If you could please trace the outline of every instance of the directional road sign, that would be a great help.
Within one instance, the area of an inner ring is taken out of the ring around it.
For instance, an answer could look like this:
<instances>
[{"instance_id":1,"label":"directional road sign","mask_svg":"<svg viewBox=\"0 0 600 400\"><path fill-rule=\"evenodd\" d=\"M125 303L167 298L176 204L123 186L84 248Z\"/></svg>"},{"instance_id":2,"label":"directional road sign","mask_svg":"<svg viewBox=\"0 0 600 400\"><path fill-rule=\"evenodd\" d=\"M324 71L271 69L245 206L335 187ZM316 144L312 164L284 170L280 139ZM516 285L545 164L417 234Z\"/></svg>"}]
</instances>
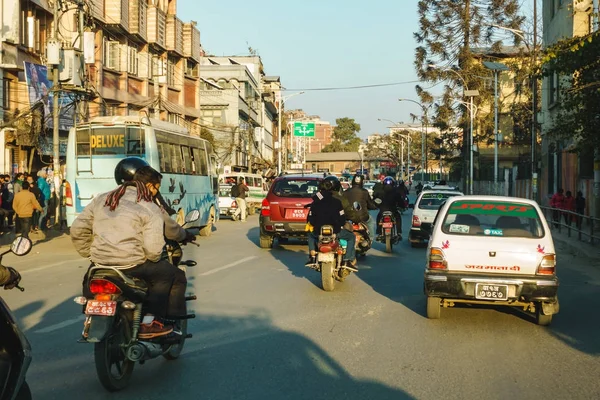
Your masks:
<instances>
[{"instance_id":1,"label":"directional road sign","mask_svg":"<svg viewBox=\"0 0 600 400\"><path fill-rule=\"evenodd\" d=\"M314 137L315 135L315 123L313 122L294 122L294 136L301 137Z\"/></svg>"}]
</instances>

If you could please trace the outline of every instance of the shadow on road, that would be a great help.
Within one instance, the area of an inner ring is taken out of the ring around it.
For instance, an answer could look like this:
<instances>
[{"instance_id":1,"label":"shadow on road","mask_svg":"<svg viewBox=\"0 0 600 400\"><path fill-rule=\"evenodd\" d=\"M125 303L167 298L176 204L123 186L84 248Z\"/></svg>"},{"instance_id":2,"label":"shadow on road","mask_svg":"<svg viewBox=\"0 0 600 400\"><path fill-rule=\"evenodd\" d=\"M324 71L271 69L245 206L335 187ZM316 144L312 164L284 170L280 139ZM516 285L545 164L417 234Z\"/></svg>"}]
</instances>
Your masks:
<instances>
[{"instance_id":1,"label":"shadow on road","mask_svg":"<svg viewBox=\"0 0 600 400\"><path fill-rule=\"evenodd\" d=\"M179 360L170 362L160 359L151 360L143 366L136 365L130 386L122 392L111 394L110 399L123 399L142 398L147 399L184 398L221 399L225 400L236 399L348 399L390 399L399 400L413 398L403 391L372 381L355 379L324 350L304 336L278 329L272 325L270 317L263 312L242 310L242 316L210 314L199 314L189 327L196 336L186 343L186 349ZM105 399L110 396L100 385L96 378L93 364L86 358L77 357L71 358L58 353L52 360L41 360L35 369L43 371L43 382L33 382L35 397L41 399L60 399L69 398L84 391L86 400ZM91 353L91 346L83 346Z\"/></svg>"}]
</instances>

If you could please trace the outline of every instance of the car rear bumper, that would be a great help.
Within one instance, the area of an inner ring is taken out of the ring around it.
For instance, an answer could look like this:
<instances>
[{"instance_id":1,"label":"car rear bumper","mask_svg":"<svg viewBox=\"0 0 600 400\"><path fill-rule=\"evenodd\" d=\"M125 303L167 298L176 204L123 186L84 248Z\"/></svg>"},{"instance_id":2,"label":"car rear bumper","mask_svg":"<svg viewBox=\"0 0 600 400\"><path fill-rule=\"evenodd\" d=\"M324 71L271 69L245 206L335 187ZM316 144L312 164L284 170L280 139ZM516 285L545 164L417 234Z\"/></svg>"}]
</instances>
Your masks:
<instances>
[{"instance_id":1,"label":"car rear bumper","mask_svg":"<svg viewBox=\"0 0 600 400\"><path fill-rule=\"evenodd\" d=\"M420 242L425 240L429 240L429 235L425 234L421 229L420 227L412 227L409 233L409 241L412 242Z\"/></svg>"},{"instance_id":2,"label":"car rear bumper","mask_svg":"<svg viewBox=\"0 0 600 400\"><path fill-rule=\"evenodd\" d=\"M237 208L220 207L220 215L231 215L235 212Z\"/></svg>"},{"instance_id":3,"label":"car rear bumper","mask_svg":"<svg viewBox=\"0 0 600 400\"><path fill-rule=\"evenodd\" d=\"M450 299L457 299L479 301L475 296L475 288L477 284L504 285L508 285L508 302L542 302L553 303L557 302L557 294L559 283L558 277L505 275L501 276L492 275L454 274L434 271L425 271L425 277L424 290L426 295ZM495 300L489 300L491 304Z\"/></svg>"},{"instance_id":4,"label":"car rear bumper","mask_svg":"<svg viewBox=\"0 0 600 400\"><path fill-rule=\"evenodd\" d=\"M265 235L285 237L294 237L305 238L309 235L306 229L306 222L300 221L291 222L287 221L272 221L270 217L260 216L259 222L261 230L261 234Z\"/></svg>"}]
</instances>

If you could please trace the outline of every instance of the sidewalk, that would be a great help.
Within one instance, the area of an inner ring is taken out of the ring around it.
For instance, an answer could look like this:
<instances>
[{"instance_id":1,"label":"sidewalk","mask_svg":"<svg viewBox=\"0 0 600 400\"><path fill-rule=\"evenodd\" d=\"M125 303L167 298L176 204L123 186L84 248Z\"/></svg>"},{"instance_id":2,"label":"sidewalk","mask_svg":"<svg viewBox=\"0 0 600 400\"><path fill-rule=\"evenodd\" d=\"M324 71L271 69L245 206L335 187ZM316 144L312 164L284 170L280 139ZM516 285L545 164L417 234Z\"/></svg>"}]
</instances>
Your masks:
<instances>
[{"instance_id":1,"label":"sidewalk","mask_svg":"<svg viewBox=\"0 0 600 400\"><path fill-rule=\"evenodd\" d=\"M51 228L44 232L40 231L35 233L30 233L29 237L34 245L52 240L52 239L67 235L68 235L68 230L62 231ZM14 231L8 232L0 232L0 246L5 246L9 245L14 241L17 236Z\"/></svg>"},{"instance_id":2,"label":"sidewalk","mask_svg":"<svg viewBox=\"0 0 600 400\"><path fill-rule=\"evenodd\" d=\"M578 233L575 231L571 231L571 237L568 236L567 229L563 227L560 233L557 228L551 227L551 232L555 245L564 247L573 257L581 256L593 259L600 259L600 242L595 241L593 245L589 243L589 238L585 236L582 236L582 241L578 240ZM558 256L560 259L560 254Z\"/></svg>"}]
</instances>

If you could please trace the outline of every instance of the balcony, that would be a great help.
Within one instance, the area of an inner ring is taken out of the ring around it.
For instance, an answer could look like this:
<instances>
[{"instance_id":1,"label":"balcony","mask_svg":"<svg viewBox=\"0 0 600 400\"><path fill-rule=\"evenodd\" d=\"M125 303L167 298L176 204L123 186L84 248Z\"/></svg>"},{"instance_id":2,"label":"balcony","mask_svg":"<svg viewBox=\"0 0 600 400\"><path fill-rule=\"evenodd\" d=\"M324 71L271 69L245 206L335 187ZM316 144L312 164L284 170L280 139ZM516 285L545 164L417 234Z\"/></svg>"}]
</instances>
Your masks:
<instances>
[{"instance_id":1,"label":"balcony","mask_svg":"<svg viewBox=\"0 0 600 400\"><path fill-rule=\"evenodd\" d=\"M130 0L129 5L129 31L132 35L136 36L144 41L148 40L147 39L147 18L148 6L146 0Z\"/></svg>"},{"instance_id":2,"label":"balcony","mask_svg":"<svg viewBox=\"0 0 600 400\"><path fill-rule=\"evenodd\" d=\"M166 14L156 6L149 6L148 9L147 32L147 39L148 43L158 46L162 49L166 49Z\"/></svg>"},{"instance_id":3,"label":"balcony","mask_svg":"<svg viewBox=\"0 0 600 400\"><path fill-rule=\"evenodd\" d=\"M105 5L104 9L105 13L105 18L107 26L114 29L127 32L129 29L129 7L128 0L105 0Z\"/></svg>"},{"instance_id":4,"label":"balcony","mask_svg":"<svg viewBox=\"0 0 600 400\"><path fill-rule=\"evenodd\" d=\"M183 26L183 36L184 56L192 59L199 62L200 58L201 47L200 40L200 31L196 27L195 21L190 23L185 23Z\"/></svg>"},{"instance_id":5,"label":"balcony","mask_svg":"<svg viewBox=\"0 0 600 400\"><path fill-rule=\"evenodd\" d=\"M167 20L166 24L167 28L166 37L166 47L168 51L176 53L182 56L184 55L183 46L184 39L183 38L183 25L182 20L178 19L176 15L167 15Z\"/></svg>"},{"instance_id":6,"label":"balcony","mask_svg":"<svg viewBox=\"0 0 600 400\"><path fill-rule=\"evenodd\" d=\"M105 15L105 0L93 0L95 1L91 2L91 6L92 16L97 19L103 22L107 21L106 20Z\"/></svg>"}]
</instances>

